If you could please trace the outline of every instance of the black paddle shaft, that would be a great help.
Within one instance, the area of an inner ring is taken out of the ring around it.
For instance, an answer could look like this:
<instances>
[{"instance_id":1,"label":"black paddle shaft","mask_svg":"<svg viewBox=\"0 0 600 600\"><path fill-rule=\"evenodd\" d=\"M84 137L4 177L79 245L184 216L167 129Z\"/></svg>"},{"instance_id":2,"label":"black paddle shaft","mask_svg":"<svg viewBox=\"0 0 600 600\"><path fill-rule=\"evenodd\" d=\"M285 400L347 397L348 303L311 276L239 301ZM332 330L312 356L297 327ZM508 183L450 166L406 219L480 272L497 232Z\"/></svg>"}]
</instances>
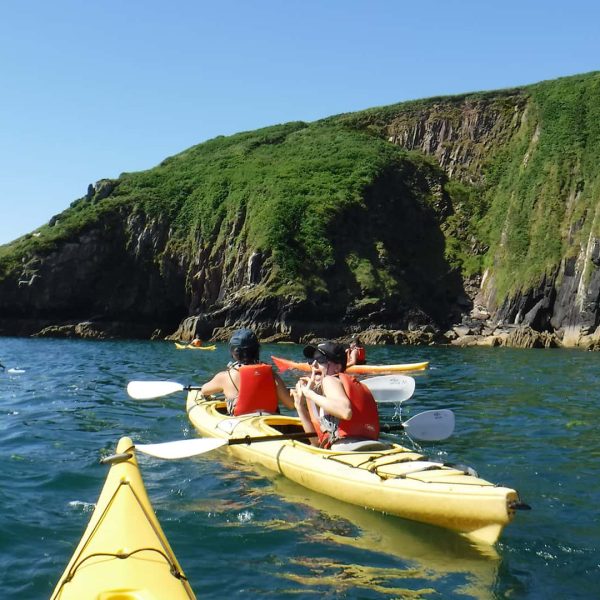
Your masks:
<instances>
[{"instance_id":1,"label":"black paddle shaft","mask_svg":"<svg viewBox=\"0 0 600 600\"><path fill-rule=\"evenodd\" d=\"M228 445L248 444L265 441L275 441L289 439L294 439L303 440L318 436L313 432L309 433L303 432L295 432L297 433L292 433L277 435L255 436L250 436L248 435L242 438L232 438L228 440Z\"/></svg>"},{"instance_id":2,"label":"black paddle shaft","mask_svg":"<svg viewBox=\"0 0 600 600\"><path fill-rule=\"evenodd\" d=\"M297 432L278 435L252 436L247 435L247 436L239 438L232 438L228 440L228 445L234 445L245 444L250 445L251 443L284 440L288 439L297 440L306 440L317 436L317 434L313 432ZM387 432L403 430L405 426L400 423L399 424L391 425L387 424L381 425L381 431Z\"/></svg>"},{"instance_id":3,"label":"black paddle shaft","mask_svg":"<svg viewBox=\"0 0 600 600\"><path fill-rule=\"evenodd\" d=\"M404 430L404 424L400 423L396 424L384 424L380 425L380 431L388 433L389 432L396 431L400 431Z\"/></svg>"}]
</instances>

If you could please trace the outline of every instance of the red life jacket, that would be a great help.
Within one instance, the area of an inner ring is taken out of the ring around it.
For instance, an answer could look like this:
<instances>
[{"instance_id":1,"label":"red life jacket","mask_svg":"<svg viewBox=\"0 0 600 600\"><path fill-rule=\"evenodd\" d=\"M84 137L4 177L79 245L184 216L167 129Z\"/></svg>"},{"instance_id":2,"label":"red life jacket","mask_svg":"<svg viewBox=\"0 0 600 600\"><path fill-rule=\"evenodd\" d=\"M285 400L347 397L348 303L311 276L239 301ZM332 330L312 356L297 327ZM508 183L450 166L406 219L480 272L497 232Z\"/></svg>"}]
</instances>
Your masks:
<instances>
[{"instance_id":1,"label":"red life jacket","mask_svg":"<svg viewBox=\"0 0 600 600\"><path fill-rule=\"evenodd\" d=\"M341 372L339 378L351 403L352 415L350 420L333 419L329 417L324 419L319 416L319 407L309 402L311 421L318 436L320 447L329 448L333 442L346 437L356 437L377 440L379 436L380 426L377 405L369 389L353 377ZM329 424L338 422L333 431L329 431Z\"/></svg>"},{"instance_id":2,"label":"red life jacket","mask_svg":"<svg viewBox=\"0 0 600 600\"><path fill-rule=\"evenodd\" d=\"M261 412L276 413L278 409L278 401L275 380L273 374L272 366L265 364L252 364L239 366L239 393L235 405L233 413L236 416L257 412Z\"/></svg>"},{"instance_id":3,"label":"red life jacket","mask_svg":"<svg viewBox=\"0 0 600 600\"><path fill-rule=\"evenodd\" d=\"M367 364L366 363L366 352L364 347L360 347L356 346L357 354L356 364L361 365Z\"/></svg>"}]
</instances>

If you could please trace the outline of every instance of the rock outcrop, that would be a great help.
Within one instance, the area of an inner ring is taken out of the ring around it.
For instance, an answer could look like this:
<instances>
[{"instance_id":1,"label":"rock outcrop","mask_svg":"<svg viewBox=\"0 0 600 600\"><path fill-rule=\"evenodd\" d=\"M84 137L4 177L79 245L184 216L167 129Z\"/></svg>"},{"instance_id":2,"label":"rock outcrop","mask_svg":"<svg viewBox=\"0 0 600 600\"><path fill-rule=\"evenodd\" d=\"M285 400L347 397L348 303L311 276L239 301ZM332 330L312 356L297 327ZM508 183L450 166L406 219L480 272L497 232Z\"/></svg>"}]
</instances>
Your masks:
<instances>
[{"instance_id":1,"label":"rock outcrop","mask_svg":"<svg viewBox=\"0 0 600 600\"><path fill-rule=\"evenodd\" d=\"M44 255L24 255L22 266L2 282L0 301L0 333L15 335L46 335L92 337L150 337L156 328L171 331L186 310L184 287L186 268L176 259L163 252L168 238L168 224L149 220L140 215L131 215L118 211L107 216L97 225L80 231L67 242L59 245Z\"/></svg>"}]
</instances>

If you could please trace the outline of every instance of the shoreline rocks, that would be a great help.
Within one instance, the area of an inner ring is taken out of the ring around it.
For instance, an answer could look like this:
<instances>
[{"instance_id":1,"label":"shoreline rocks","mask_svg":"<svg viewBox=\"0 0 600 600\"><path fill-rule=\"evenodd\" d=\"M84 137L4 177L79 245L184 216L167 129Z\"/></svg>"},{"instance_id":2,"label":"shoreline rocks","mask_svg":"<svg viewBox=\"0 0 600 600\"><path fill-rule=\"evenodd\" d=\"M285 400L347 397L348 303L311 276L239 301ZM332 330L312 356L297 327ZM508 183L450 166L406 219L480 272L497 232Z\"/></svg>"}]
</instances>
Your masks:
<instances>
[{"instance_id":1,"label":"shoreline rocks","mask_svg":"<svg viewBox=\"0 0 600 600\"><path fill-rule=\"evenodd\" d=\"M307 344L330 338L346 343L356 336L366 345L437 346L472 347L547 348L570 348L600 352L600 326L592 331L579 331L560 332L538 331L527 325L508 325L473 319L467 319L443 332L430 325L421 326L410 329L372 328L361 331L342 329L332 330L330 326L320 327L318 323L311 323L309 327L292 326L274 328L272 324L229 322L225 325L218 318L210 319L205 315L185 318L173 333L168 334L168 329L155 323L139 323L96 320L92 319L81 321L76 320L60 323L54 323L40 319L0 320L0 336L73 338L98 340L115 339L145 339L189 342L196 336L208 342L226 342L234 330L241 326L254 328L263 343L290 343Z\"/></svg>"}]
</instances>

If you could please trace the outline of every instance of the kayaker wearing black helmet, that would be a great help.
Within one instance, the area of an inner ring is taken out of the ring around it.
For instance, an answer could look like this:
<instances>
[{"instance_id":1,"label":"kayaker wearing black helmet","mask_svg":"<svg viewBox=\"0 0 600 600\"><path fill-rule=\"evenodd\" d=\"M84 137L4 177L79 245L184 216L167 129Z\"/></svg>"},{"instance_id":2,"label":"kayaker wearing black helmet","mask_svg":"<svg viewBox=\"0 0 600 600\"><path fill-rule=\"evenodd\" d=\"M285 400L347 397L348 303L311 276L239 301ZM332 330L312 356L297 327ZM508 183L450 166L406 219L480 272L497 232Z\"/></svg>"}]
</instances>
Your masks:
<instances>
[{"instance_id":1,"label":"kayaker wearing black helmet","mask_svg":"<svg viewBox=\"0 0 600 600\"><path fill-rule=\"evenodd\" d=\"M257 337L251 330L243 328L235 331L230 340L230 351L233 361L226 370L219 372L208 382L202 386L201 391L202 395L210 395L218 393L223 393L227 399L228 413L236 416L258 412L269 413L278 413L278 403L282 404L288 408L293 409L294 405L289 391L279 376L273 370L271 366L260 362L259 355L260 346Z\"/></svg>"},{"instance_id":2,"label":"kayaker wearing black helmet","mask_svg":"<svg viewBox=\"0 0 600 600\"><path fill-rule=\"evenodd\" d=\"M311 363L311 375L300 379L292 393L294 397L296 409L306 432L316 432L321 447L328 448L352 442L360 442L366 440L377 440L379 435L379 419L377 405L369 390L354 378L344 373L346 366L346 351L343 345L331 341L327 341L314 346L305 346L304 353Z\"/></svg>"}]
</instances>

